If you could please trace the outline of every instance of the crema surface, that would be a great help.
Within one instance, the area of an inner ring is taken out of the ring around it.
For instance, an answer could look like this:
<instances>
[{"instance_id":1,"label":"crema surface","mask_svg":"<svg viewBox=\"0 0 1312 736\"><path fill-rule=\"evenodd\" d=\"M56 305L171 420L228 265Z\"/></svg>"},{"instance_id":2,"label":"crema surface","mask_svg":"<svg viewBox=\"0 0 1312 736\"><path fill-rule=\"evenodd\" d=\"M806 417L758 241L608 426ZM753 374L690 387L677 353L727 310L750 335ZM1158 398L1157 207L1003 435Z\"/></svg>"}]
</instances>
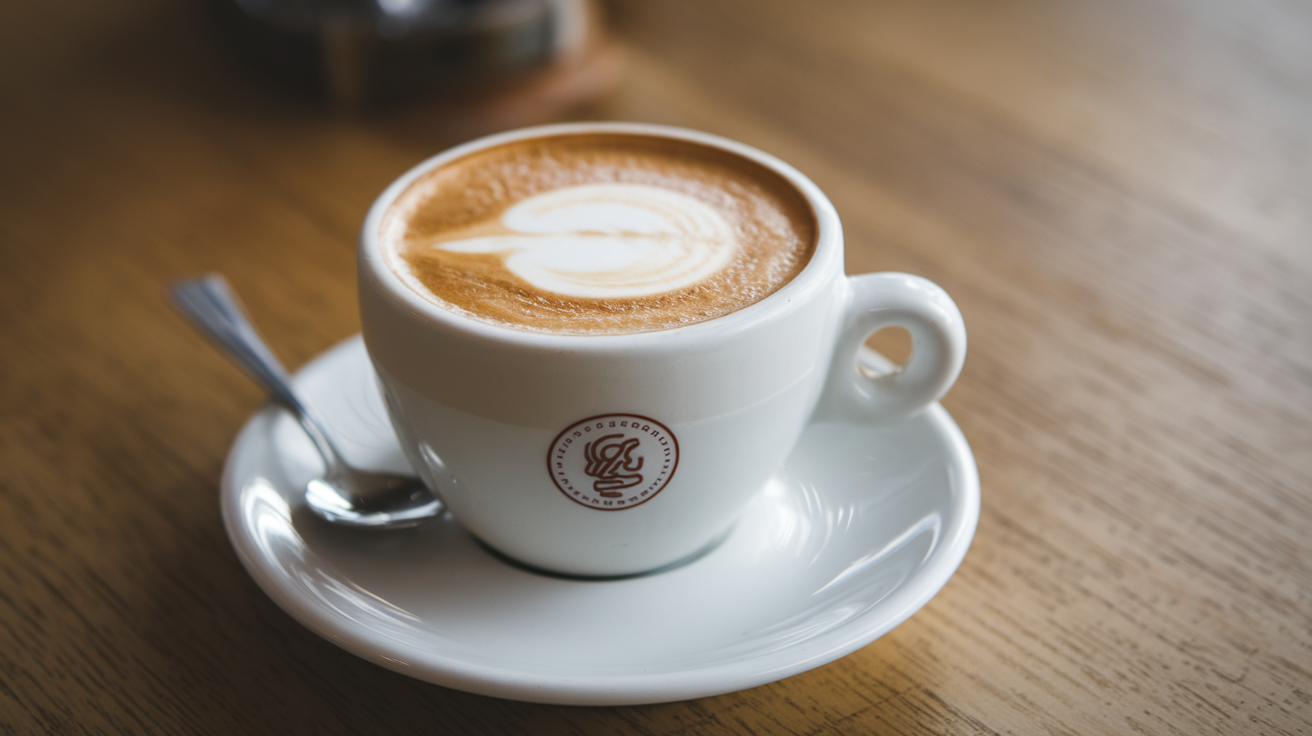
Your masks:
<instances>
[{"instance_id":1,"label":"crema surface","mask_svg":"<svg viewBox=\"0 0 1312 736\"><path fill-rule=\"evenodd\" d=\"M464 316L510 328L560 334L616 334L667 329L720 317L756 302L781 288L803 268L814 249L816 228L809 204L795 188L775 172L732 154L690 142L627 134L586 134L538 138L482 150L428 172L407 188L385 213L379 239L389 268L423 298Z\"/></svg>"}]
</instances>

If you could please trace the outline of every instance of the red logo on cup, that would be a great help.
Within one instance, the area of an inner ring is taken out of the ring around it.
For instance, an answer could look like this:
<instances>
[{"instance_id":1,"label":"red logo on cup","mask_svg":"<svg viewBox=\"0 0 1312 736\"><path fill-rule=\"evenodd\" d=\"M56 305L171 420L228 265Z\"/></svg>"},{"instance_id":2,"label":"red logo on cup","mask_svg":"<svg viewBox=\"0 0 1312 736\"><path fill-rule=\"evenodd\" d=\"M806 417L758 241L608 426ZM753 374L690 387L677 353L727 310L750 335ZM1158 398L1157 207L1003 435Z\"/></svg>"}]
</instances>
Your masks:
<instances>
[{"instance_id":1,"label":"red logo on cup","mask_svg":"<svg viewBox=\"0 0 1312 736\"><path fill-rule=\"evenodd\" d=\"M661 423L647 417L631 414L606 414L582 420L563 430L552 443L547 458L548 471L557 488L570 499L584 506L601 510L620 510L634 507L651 499L665 487L674 473L678 462L678 444L672 432Z\"/></svg>"}]
</instances>

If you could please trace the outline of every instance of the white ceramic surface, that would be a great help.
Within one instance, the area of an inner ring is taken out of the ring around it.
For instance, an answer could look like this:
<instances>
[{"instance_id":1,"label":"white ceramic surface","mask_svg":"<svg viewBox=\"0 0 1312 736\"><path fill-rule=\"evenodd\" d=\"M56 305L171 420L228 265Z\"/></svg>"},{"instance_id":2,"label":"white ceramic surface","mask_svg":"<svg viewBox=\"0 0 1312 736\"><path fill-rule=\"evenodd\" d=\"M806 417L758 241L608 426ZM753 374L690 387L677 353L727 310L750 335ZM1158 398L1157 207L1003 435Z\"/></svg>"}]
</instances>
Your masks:
<instances>
[{"instance_id":1,"label":"white ceramic surface","mask_svg":"<svg viewBox=\"0 0 1312 736\"><path fill-rule=\"evenodd\" d=\"M222 506L228 533L243 564L268 595L297 620L334 643L376 664L436 684L487 695L546 703L610 705L671 701L720 694L772 682L833 661L877 639L925 605L955 572L972 539L979 513L979 478L969 447L950 416L937 404L911 419L885 425L824 422L808 426L795 450L716 549L681 567L652 575L605 581L564 579L526 571L491 555L448 515L416 530L377 532L333 527L306 510L301 488L318 466L314 450L285 415L268 407L250 420L235 442L222 481ZM354 337L324 354L297 374L297 382L339 433L350 460L376 468L405 469L361 341Z\"/></svg>"}]
</instances>

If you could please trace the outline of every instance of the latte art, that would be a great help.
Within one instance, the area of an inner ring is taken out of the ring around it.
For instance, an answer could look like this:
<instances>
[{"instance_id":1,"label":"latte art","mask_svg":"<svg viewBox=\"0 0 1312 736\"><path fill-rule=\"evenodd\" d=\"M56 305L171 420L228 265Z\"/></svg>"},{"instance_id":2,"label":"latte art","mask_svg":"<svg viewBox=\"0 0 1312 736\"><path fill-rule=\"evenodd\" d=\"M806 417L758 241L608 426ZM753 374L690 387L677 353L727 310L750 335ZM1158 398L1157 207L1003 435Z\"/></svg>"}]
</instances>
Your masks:
<instances>
[{"instance_id":1,"label":"latte art","mask_svg":"<svg viewBox=\"0 0 1312 736\"><path fill-rule=\"evenodd\" d=\"M786 285L806 264L815 246L816 221L805 198L781 175L740 155L688 141L644 135L590 132L526 139L479 150L426 171L395 199L382 218L377 245L390 270L418 296L457 315L506 328L557 334L617 334L669 329L714 319L754 304Z\"/></svg>"},{"instance_id":2,"label":"latte art","mask_svg":"<svg viewBox=\"0 0 1312 736\"><path fill-rule=\"evenodd\" d=\"M433 246L449 252L501 255L506 269L539 289L566 296L605 299L640 297L676 290L699 283L729 264L738 246L731 226L719 213L691 197L672 190L638 184L608 183L566 187L535 195L507 209L499 222L512 233L440 242Z\"/></svg>"}]
</instances>

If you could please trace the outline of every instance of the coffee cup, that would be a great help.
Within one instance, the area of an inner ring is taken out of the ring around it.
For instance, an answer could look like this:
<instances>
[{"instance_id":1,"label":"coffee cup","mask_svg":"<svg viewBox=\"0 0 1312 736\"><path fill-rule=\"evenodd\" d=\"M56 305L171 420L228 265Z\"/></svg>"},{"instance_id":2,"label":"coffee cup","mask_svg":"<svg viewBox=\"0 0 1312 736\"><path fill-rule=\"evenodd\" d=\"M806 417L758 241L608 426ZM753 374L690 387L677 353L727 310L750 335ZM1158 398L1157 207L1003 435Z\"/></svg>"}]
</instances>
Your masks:
<instances>
[{"instance_id":1,"label":"coffee cup","mask_svg":"<svg viewBox=\"0 0 1312 736\"><path fill-rule=\"evenodd\" d=\"M449 150L416 166L381 193L365 219L358 250L362 331L393 424L409 462L460 523L487 546L527 566L561 574L606 577L650 572L691 559L717 544L787 456L805 427L813 421L893 422L918 412L946 393L961 370L966 341L960 312L944 290L919 277L897 273L844 275L842 226L832 204L807 177L773 156L732 140L700 132L645 124L585 123L538 127L490 136ZM868 335L886 326L906 327L913 339L913 354L899 370L875 377L858 367L857 354Z\"/></svg>"}]
</instances>

